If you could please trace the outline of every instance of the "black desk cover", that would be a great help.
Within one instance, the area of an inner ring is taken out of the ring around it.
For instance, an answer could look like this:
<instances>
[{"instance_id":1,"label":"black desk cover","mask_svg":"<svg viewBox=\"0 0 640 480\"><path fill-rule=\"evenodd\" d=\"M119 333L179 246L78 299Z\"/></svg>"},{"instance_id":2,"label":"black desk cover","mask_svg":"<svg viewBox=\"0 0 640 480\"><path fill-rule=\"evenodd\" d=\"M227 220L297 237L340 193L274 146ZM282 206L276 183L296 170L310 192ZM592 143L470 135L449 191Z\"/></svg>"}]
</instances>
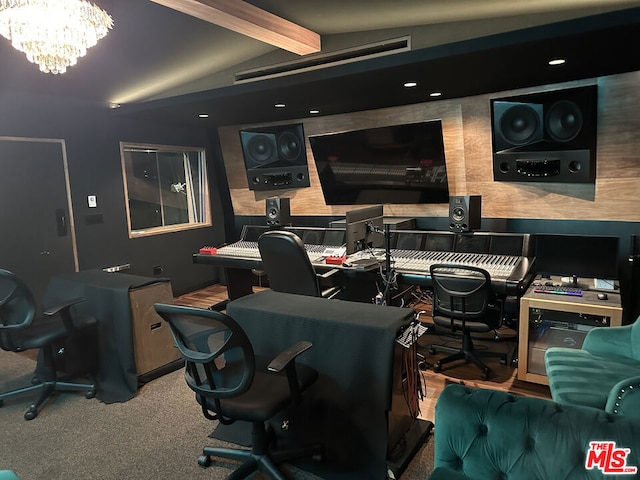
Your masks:
<instances>
[{"instance_id":1,"label":"black desk cover","mask_svg":"<svg viewBox=\"0 0 640 480\"><path fill-rule=\"evenodd\" d=\"M131 289L169 280L118 273L111 273L100 270L88 270L53 276L48 285L43 301L43 306L53 305L67 299L82 297L86 300L74 307L80 314L91 315L99 322L99 365L96 397L105 403L124 402L134 397L137 391L138 383L134 352L131 322L131 308L129 294Z\"/></svg>"},{"instance_id":2,"label":"black desk cover","mask_svg":"<svg viewBox=\"0 0 640 480\"><path fill-rule=\"evenodd\" d=\"M325 479L349 479L384 480L388 474L386 461L388 444L387 413L391 409L393 356L397 333L413 319L413 310L409 309L294 295L265 290L230 302L226 311L245 329L258 355L274 355L299 340L310 340L314 347L303 354L298 360L317 369L320 377L303 398L304 426L292 425L303 430L300 442L321 441L326 447L326 461L321 464L303 464L302 468L313 471Z\"/></svg>"}]
</instances>

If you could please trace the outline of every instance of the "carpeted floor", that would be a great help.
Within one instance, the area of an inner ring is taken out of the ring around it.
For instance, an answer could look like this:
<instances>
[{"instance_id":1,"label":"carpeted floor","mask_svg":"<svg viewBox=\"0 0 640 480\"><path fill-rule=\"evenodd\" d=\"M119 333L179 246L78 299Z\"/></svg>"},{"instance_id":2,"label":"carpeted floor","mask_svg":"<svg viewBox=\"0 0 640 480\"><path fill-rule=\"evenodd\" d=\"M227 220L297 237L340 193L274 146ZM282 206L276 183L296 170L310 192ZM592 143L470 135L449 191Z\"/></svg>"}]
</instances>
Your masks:
<instances>
[{"instance_id":1,"label":"carpeted floor","mask_svg":"<svg viewBox=\"0 0 640 480\"><path fill-rule=\"evenodd\" d=\"M184 381L182 369L156 379L142 387L136 397L127 402L107 405L96 399L87 400L82 394L62 394L49 403L35 420L25 421L23 415L29 404L28 398L6 403L0 410L0 468L12 469L24 480L67 480L71 479L136 480L224 479L235 466L230 462L216 462L207 469L200 468L196 461L203 446L223 443L208 437L216 425L203 417L199 406ZM29 384L36 363L21 355L0 351L0 393ZM401 480L425 480L432 470L433 440L432 435L421 448L401 476ZM314 480L318 477L291 467L290 471L297 479Z\"/></svg>"}]
</instances>

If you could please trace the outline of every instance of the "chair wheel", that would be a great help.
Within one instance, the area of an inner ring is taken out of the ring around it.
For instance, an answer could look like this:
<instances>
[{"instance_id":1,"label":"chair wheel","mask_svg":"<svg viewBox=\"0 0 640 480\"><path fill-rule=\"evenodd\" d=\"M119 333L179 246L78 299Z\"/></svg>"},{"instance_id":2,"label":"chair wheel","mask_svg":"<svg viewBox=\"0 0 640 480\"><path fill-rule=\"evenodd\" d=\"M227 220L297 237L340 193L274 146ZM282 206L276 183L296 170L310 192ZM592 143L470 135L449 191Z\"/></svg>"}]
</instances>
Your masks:
<instances>
[{"instance_id":1,"label":"chair wheel","mask_svg":"<svg viewBox=\"0 0 640 480\"><path fill-rule=\"evenodd\" d=\"M501 358L500 360L500 364L502 365L506 365L507 363L507 359L505 358Z\"/></svg>"},{"instance_id":2,"label":"chair wheel","mask_svg":"<svg viewBox=\"0 0 640 480\"><path fill-rule=\"evenodd\" d=\"M441 372L442 368L441 364L439 362L435 364L434 363L433 369L435 373L437 373Z\"/></svg>"},{"instance_id":3,"label":"chair wheel","mask_svg":"<svg viewBox=\"0 0 640 480\"><path fill-rule=\"evenodd\" d=\"M91 390L87 392L86 392L85 396L87 399L91 399L95 397L96 393L96 391L95 390Z\"/></svg>"},{"instance_id":4,"label":"chair wheel","mask_svg":"<svg viewBox=\"0 0 640 480\"><path fill-rule=\"evenodd\" d=\"M24 419L27 420L31 420L35 418L38 414L39 413L35 410L31 410L30 408L24 415Z\"/></svg>"},{"instance_id":5,"label":"chair wheel","mask_svg":"<svg viewBox=\"0 0 640 480\"><path fill-rule=\"evenodd\" d=\"M423 371L426 370L427 370L427 363L424 361L420 361L418 364L418 368Z\"/></svg>"},{"instance_id":6,"label":"chair wheel","mask_svg":"<svg viewBox=\"0 0 640 480\"><path fill-rule=\"evenodd\" d=\"M211 464L211 457L208 455L203 455L198 458L198 463L201 467L206 468L210 466Z\"/></svg>"},{"instance_id":7,"label":"chair wheel","mask_svg":"<svg viewBox=\"0 0 640 480\"><path fill-rule=\"evenodd\" d=\"M488 380L490 375L490 370L487 368L482 371L482 379L484 380Z\"/></svg>"}]
</instances>

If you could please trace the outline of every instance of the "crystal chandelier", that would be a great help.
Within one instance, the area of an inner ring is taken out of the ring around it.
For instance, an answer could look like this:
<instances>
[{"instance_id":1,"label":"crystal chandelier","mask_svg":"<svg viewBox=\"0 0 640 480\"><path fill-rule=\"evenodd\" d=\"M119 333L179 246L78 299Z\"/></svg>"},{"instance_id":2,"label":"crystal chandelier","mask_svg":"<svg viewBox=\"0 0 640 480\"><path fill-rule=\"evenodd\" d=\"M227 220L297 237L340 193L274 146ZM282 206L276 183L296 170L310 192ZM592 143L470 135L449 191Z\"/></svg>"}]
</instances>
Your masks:
<instances>
[{"instance_id":1,"label":"crystal chandelier","mask_svg":"<svg viewBox=\"0 0 640 480\"><path fill-rule=\"evenodd\" d=\"M82 0L0 0L0 34L10 40L14 48L25 53L28 60L39 65L41 72L57 74L64 73L68 67L76 64L78 58L84 56L88 48L93 46L106 35L113 25L113 20L106 12L92 3Z\"/></svg>"}]
</instances>

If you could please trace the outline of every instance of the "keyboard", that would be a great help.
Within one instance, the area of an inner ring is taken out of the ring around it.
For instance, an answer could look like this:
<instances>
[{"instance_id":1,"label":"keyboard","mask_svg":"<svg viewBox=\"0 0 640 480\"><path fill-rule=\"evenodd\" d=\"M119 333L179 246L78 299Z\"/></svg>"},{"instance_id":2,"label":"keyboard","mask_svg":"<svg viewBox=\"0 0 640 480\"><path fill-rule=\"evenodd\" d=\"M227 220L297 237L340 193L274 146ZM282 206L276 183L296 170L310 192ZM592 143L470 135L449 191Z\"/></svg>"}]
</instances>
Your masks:
<instances>
[{"instance_id":1,"label":"keyboard","mask_svg":"<svg viewBox=\"0 0 640 480\"><path fill-rule=\"evenodd\" d=\"M563 295L578 296L582 296L583 294L581 289L576 287L559 286L555 285L553 286L545 285L535 286L534 291L536 293L543 293Z\"/></svg>"}]
</instances>

